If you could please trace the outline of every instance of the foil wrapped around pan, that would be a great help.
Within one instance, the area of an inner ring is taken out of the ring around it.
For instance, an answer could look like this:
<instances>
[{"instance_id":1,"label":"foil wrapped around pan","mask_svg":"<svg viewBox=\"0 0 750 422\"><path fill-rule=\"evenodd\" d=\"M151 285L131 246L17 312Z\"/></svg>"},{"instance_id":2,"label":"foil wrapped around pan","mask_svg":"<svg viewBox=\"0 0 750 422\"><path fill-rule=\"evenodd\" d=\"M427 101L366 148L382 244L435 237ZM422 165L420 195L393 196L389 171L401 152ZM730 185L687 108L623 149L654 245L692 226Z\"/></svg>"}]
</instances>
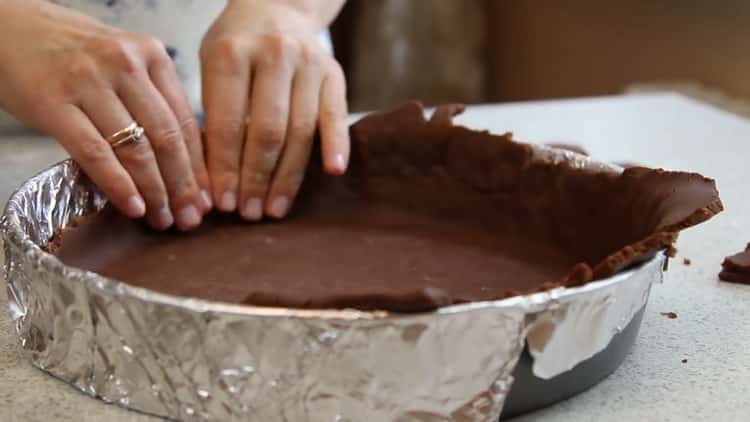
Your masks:
<instances>
[{"instance_id":1,"label":"foil wrapped around pan","mask_svg":"<svg viewBox=\"0 0 750 422\"><path fill-rule=\"evenodd\" d=\"M337 421L485 421L498 419L506 396L513 383L512 373L526 343L534 361L533 373L542 378L554 377L602 350L646 302L652 283L660 281L665 258L661 253L634 269L576 288L563 288L502 300L451 306L427 313L406 315L350 310L302 310L232 305L175 297L132 286L93 273L66 266L39 247L74 217L98 211L107 202L71 161L63 162L30 179L11 197L2 219L10 309L20 343L34 365L95 397L145 412L180 420ZM574 153L538 148L538 156L583 167L618 170Z\"/></svg>"}]
</instances>

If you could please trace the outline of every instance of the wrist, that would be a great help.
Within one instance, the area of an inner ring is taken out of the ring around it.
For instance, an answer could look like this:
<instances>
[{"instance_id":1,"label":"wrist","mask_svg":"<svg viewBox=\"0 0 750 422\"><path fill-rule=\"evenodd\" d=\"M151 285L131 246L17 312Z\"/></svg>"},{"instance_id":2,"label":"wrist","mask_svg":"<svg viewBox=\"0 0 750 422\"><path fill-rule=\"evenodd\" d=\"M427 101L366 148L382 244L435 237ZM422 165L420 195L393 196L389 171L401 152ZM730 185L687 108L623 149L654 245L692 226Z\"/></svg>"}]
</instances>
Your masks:
<instances>
[{"instance_id":1,"label":"wrist","mask_svg":"<svg viewBox=\"0 0 750 422\"><path fill-rule=\"evenodd\" d=\"M319 32L328 26L333 17L321 10L320 4L327 2L299 0L227 0L227 10L236 10L247 15L249 19L263 19L269 24L279 30L286 30Z\"/></svg>"}]
</instances>

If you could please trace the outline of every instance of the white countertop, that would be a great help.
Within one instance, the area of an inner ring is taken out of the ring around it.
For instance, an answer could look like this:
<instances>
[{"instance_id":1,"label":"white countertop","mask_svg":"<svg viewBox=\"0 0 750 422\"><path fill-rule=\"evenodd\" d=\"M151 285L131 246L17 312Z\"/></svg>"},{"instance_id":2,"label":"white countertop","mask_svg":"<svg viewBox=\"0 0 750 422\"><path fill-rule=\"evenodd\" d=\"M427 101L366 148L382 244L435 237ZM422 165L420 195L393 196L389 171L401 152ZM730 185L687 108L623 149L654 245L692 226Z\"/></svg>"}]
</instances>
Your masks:
<instances>
[{"instance_id":1,"label":"white countertop","mask_svg":"<svg viewBox=\"0 0 750 422\"><path fill-rule=\"evenodd\" d=\"M475 106L457 120L470 127L490 129L495 132L513 131L518 140L541 143L556 142L582 144L596 159L635 162L650 166L695 171L716 179L726 211L709 222L683 233L678 244L679 256L672 261L665 283L654 287L635 348L614 374L582 395L513 421L520 422L537 421L744 421L750 420L750 287L718 282L717 275L723 256L741 251L750 240L750 128L750 121L677 95L655 94L556 101ZM35 369L20 355L7 313L0 313L0 422L42 421L79 422L95 421L132 422L158 420L99 402ZM65 156L61 149L49 140L38 136L0 136L0 199L4 200L25 178ZM678 319L668 319L659 314L668 311L677 312ZM0 307L7 308L6 295L0 295ZM692 259L691 267L681 264L684 257ZM4 281L0 281L0 291L4 290Z\"/></svg>"}]
</instances>

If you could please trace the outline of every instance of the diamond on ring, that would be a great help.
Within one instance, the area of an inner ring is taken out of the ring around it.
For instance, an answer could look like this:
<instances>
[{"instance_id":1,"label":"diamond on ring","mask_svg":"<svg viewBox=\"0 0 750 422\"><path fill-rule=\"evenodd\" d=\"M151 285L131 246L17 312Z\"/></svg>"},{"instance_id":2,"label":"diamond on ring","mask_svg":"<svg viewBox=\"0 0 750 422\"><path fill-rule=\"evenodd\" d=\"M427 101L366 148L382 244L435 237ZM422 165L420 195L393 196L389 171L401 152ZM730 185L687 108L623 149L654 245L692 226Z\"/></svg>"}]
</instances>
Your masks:
<instances>
[{"instance_id":1,"label":"diamond on ring","mask_svg":"<svg viewBox=\"0 0 750 422\"><path fill-rule=\"evenodd\" d=\"M113 149L125 145L138 142L144 135L145 129L133 122L125 128L115 133L106 139L107 141Z\"/></svg>"},{"instance_id":2,"label":"diamond on ring","mask_svg":"<svg viewBox=\"0 0 750 422\"><path fill-rule=\"evenodd\" d=\"M141 126L136 126L133 131L132 134L133 141L136 141L140 140L143 136L145 132L144 128L140 127Z\"/></svg>"}]
</instances>

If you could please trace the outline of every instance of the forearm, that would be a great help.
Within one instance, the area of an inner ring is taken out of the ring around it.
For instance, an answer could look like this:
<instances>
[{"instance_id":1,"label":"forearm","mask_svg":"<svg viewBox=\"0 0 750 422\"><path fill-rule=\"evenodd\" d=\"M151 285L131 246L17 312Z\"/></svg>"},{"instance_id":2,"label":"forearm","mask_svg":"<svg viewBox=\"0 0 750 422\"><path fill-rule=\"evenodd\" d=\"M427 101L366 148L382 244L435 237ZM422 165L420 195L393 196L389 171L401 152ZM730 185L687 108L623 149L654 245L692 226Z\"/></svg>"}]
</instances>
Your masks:
<instances>
[{"instance_id":1,"label":"forearm","mask_svg":"<svg viewBox=\"0 0 750 422\"><path fill-rule=\"evenodd\" d=\"M336 17L347 0L229 0L228 5L239 3L243 3L248 6L253 6L262 8L272 6L278 6L287 7L299 13L308 17L316 23L317 29L322 29L328 26Z\"/></svg>"}]
</instances>

